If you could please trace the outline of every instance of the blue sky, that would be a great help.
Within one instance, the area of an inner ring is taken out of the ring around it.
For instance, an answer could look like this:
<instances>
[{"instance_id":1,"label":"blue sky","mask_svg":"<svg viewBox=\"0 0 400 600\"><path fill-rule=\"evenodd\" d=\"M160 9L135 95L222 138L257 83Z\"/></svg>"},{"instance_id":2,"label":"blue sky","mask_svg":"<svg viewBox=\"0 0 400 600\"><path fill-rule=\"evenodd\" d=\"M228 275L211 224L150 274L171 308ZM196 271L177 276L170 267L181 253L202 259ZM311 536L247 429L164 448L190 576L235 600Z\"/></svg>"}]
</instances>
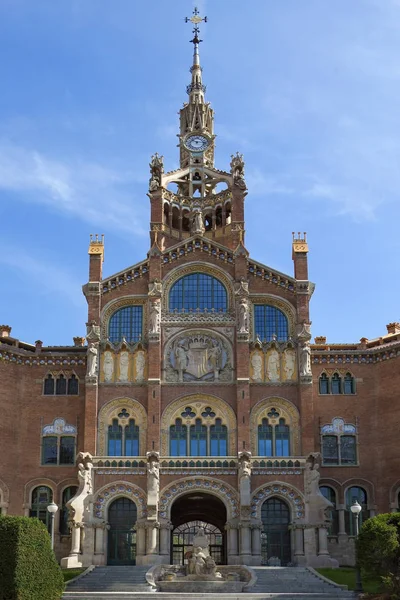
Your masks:
<instances>
[{"instance_id":1,"label":"blue sky","mask_svg":"<svg viewBox=\"0 0 400 600\"><path fill-rule=\"evenodd\" d=\"M247 247L254 259L292 275L291 231L308 231L310 279L317 284L311 306L313 335L326 335L331 342L351 342L384 334L388 322L400 319L399 298L400 134L400 0L234 0L204 0L196 3L210 21L201 30L201 58L208 99L215 110L217 140L216 167L227 170L232 152L244 152L249 193L246 200ZM148 248L148 161L155 150L164 155L167 170L177 168L178 110L185 100L191 57L191 31L182 18L191 14L194 3L189 0L0 0L0 273L1 279L0 322L13 326L12 334L25 341L62 345L72 343L72 336L85 334L86 304L80 288L87 279L89 233L105 233L105 277L144 259Z\"/></svg>"}]
</instances>

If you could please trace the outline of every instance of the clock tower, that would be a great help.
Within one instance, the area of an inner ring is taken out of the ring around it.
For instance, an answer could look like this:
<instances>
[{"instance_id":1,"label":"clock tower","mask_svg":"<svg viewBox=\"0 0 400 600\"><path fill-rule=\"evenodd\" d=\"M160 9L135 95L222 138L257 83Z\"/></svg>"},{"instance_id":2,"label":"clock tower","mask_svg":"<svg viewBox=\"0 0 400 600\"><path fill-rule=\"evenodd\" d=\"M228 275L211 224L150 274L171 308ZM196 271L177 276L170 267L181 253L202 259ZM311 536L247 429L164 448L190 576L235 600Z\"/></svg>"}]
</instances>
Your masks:
<instances>
[{"instance_id":1,"label":"clock tower","mask_svg":"<svg viewBox=\"0 0 400 600\"><path fill-rule=\"evenodd\" d=\"M214 130L214 114L209 102L205 101L206 87L203 83L199 51L199 23L203 20L195 9L192 17L185 19L193 24L193 63L190 69L191 81L186 90L189 97L180 110L180 131L178 135L180 151L180 168L174 171L164 173L163 157L156 154L152 157L150 165L151 176L149 184L149 195L151 203L151 243L163 250L191 237L200 235L216 241L223 245L235 250L244 240L244 199L247 192L244 177L244 162L241 155L232 156L229 172L215 169L214 164L215 135Z\"/></svg>"}]
</instances>

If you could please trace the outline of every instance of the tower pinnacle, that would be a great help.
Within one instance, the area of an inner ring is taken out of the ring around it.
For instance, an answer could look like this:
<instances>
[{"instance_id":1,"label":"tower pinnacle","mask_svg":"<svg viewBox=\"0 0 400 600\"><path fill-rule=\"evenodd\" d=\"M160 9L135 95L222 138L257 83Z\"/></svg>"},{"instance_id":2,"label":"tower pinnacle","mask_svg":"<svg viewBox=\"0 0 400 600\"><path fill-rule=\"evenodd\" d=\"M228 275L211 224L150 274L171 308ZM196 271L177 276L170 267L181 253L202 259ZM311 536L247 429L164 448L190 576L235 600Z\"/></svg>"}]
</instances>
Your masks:
<instances>
[{"instance_id":1,"label":"tower pinnacle","mask_svg":"<svg viewBox=\"0 0 400 600\"><path fill-rule=\"evenodd\" d=\"M193 39L189 41L194 44L193 63L190 70L192 74L192 81L187 87L187 92L190 98L190 102L195 103L197 102L204 103L204 94L206 90L206 86L202 82L202 80L199 51L199 45L202 41L199 37L200 30L199 27L199 23L203 21L207 23L207 17L201 18L197 7L194 7L193 16L185 18L185 22L190 22L194 24L193 33L194 34Z\"/></svg>"}]
</instances>

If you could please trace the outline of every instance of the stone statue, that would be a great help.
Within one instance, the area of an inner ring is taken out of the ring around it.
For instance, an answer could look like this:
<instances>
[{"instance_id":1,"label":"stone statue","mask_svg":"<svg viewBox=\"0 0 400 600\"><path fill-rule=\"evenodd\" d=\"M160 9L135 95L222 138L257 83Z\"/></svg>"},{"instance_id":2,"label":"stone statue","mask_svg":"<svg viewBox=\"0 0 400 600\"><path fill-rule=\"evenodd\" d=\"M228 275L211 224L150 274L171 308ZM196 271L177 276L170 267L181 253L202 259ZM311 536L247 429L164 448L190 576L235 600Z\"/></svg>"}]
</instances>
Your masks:
<instances>
[{"instance_id":1,"label":"stone statue","mask_svg":"<svg viewBox=\"0 0 400 600\"><path fill-rule=\"evenodd\" d=\"M251 364L253 368L253 372L252 379L255 381L261 381L263 380L262 371L262 358L257 352L252 355L251 362Z\"/></svg>"},{"instance_id":2,"label":"stone statue","mask_svg":"<svg viewBox=\"0 0 400 600\"><path fill-rule=\"evenodd\" d=\"M195 208L193 212L193 215L191 231L192 234L198 234L203 235L205 230L204 224L203 221L202 212L200 208Z\"/></svg>"},{"instance_id":3,"label":"stone statue","mask_svg":"<svg viewBox=\"0 0 400 600\"><path fill-rule=\"evenodd\" d=\"M139 350L136 354L136 378L138 382L143 381L144 379L144 373L146 361L145 360L145 354L143 350Z\"/></svg>"},{"instance_id":4,"label":"stone statue","mask_svg":"<svg viewBox=\"0 0 400 600\"><path fill-rule=\"evenodd\" d=\"M151 296L161 296L162 292L162 284L160 280L159 279L155 279L155 280L149 283L149 288L148 295Z\"/></svg>"},{"instance_id":5,"label":"stone statue","mask_svg":"<svg viewBox=\"0 0 400 600\"><path fill-rule=\"evenodd\" d=\"M235 285L235 295L247 296L249 293L249 284L247 280L243 277L241 277L239 283L238 281Z\"/></svg>"},{"instance_id":6,"label":"stone statue","mask_svg":"<svg viewBox=\"0 0 400 600\"><path fill-rule=\"evenodd\" d=\"M319 458L319 453L313 453L308 456L304 473L304 486L308 511L308 517L311 522L325 521L328 518L325 511L333 507L332 503L322 494L319 487L320 477L318 457Z\"/></svg>"},{"instance_id":7,"label":"stone statue","mask_svg":"<svg viewBox=\"0 0 400 600\"><path fill-rule=\"evenodd\" d=\"M280 377L280 359L278 351L273 347L268 357L267 366L267 376L270 381L279 381Z\"/></svg>"},{"instance_id":8,"label":"stone statue","mask_svg":"<svg viewBox=\"0 0 400 600\"><path fill-rule=\"evenodd\" d=\"M249 327L249 309L247 299L243 296L240 301L239 310L239 333L248 333Z\"/></svg>"},{"instance_id":9,"label":"stone statue","mask_svg":"<svg viewBox=\"0 0 400 600\"><path fill-rule=\"evenodd\" d=\"M104 354L103 368L104 378L105 382L109 382L112 381L113 377L114 369L114 359L113 355L110 351L106 351Z\"/></svg>"},{"instance_id":10,"label":"stone statue","mask_svg":"<svg viewBox=\"0 0 400 600\"><path fill-rule=\"evenodd\" d=\"M158 503L159 495L159 457L158 453L154 452L148 452L147 455L148 462L147 463L147 482L148 500L148 504L153 506Z\"/></svg>"},{"instance_id":11,"label":"stone statue","mask_svg":"<svg viewBox=\"0 0 400 600\"><path fill-rule=\"evenodd\" d=\"M240 502L242 506L249 506L251 502L251 460L250 462L251 455L249 452L245 451L239 453L239 467L238 474L239 482L240 498Z\"/></svg>"},{"instance_id":12,"label":"stone statue","mask_svg":"<svg viewBox=\"0 0 400 600\"><path fill-rule=\"evenodd\" d=\"M216 571L216 564L213 558L210 556L208 540L202 527L200 527L197 531L194 537L192 554L189 560L188 569L190 579L195 580L214 580L222 578L221 574Z\"/></svg>"},{"instance_id":13,"label":"stone statue","mask_svg":"<svg viewBox=\"0 0 400 600\"><path fill-rule=\"evenodd\" d=\"M312 376L311 365L311 351L309 343L305 342L301 347L300 354L300 376Z\"/></svg>"},{"instance_id":14,"label":"stone statue","mask_svg":"<svg viewBox=\"0 0 400 600\"><path fill-rule=\"evenodd\" d=\"M290 381L293 377L295 370L295 351L291 348L287 348L284 352L284 365L285 379Z\"/></svg>"},{"instance_id":15,"label":"stone statue","mask_svg":"<svg viewBox=\"0 0 400 600\"><path fill-rule=\"evenodd\" d=\"M95 343L91 342L87 351L87 377L96 377L97 373L98 363L98 350Z\"/></svg>"},{"instance_id":16,"label":"stone statue","mask_svg":"<svg viewBox=\"0 0 400 600\"><path fill-rule=\"evenodd\" d=\"M179 373L183 373L186 369L187 363L187 353L183 346L182 345L178 345L175 349L176 367L176 371L177 369Z\"/></svg>"},{"instance_id":17,"label":"stone statue","mask_svg":"<svg viewBox=\"0 0 400 600\"><path fill-rule=\"evenodd\" d=\"M246 184L244 178L244 164L243 155L237 152L236 155L232 155L232 159L230 164L231 168L231 173L233 177L234 183L237 186L241 189L246 189Z\"/></svg>"},{"instance_id":18,"label":"stone statue","mask_svg":"<svg viewBox=\"0 0 400 600\"><path fill-rule=\"evenodd\" d=\"M126 351L124 351L120 353L119 362L119 381L121 381L125 382L129 380L129 353Z\"/></svg>"},{"instance_id":19,"label":"stone statue","mask_svg":"<svg viewBox=\"0 0 400 600\"><path fill-rule=\"evenodd\" d=\"M216 342L208 352L208 361L211 368L214 372L214 377L217 381L219 374L219 372L222 366L221 362L222 356L221 348Z\"/></svg>"},{"instance_id":20,"label":"stone statue","mask_svg":"<svg viewBox=\"0 0 400 600\"><path fill-rule=\"evenodd\" d=\"M161 309L160 304L158 301L154 301L151 303L150 312L150 320L149 333L151 334L155 334L159 333L160 315Z\"/></svg>"},{"instance_id":21,"label":"stone statue","mask_svg":"<svg viewBox=\"0 0 400 600\"><path fill-rule=\"evenodd\" d=\"M152 156L150 164L149 163L151 176L149 182L149 191L156 191L161 185L162 176L163 170L163 156L159 156L157 152Z\"/></svg>"}]
</instances>

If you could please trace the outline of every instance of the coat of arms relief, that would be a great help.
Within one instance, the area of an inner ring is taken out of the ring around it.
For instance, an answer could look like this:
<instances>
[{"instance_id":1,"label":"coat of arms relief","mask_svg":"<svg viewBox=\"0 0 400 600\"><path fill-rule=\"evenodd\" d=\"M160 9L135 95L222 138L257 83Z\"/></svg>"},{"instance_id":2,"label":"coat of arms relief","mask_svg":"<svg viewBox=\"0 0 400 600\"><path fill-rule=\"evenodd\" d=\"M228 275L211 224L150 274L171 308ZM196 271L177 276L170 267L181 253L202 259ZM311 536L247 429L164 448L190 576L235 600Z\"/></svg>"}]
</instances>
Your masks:
<instances>
[{"instance_id":1,"label":"coat of arms relief","mask_svg":"<svg viewBox=\"0 0 400 600\"><path fill-rule=\"evenodd\" d=\"M232 381L232 350L228 341L216 334L203 331L190 331L181 334L168 343L165 354L165 380L169 382L209 382L218 381L227 382Z\"/></svg>"}]
</instances>

